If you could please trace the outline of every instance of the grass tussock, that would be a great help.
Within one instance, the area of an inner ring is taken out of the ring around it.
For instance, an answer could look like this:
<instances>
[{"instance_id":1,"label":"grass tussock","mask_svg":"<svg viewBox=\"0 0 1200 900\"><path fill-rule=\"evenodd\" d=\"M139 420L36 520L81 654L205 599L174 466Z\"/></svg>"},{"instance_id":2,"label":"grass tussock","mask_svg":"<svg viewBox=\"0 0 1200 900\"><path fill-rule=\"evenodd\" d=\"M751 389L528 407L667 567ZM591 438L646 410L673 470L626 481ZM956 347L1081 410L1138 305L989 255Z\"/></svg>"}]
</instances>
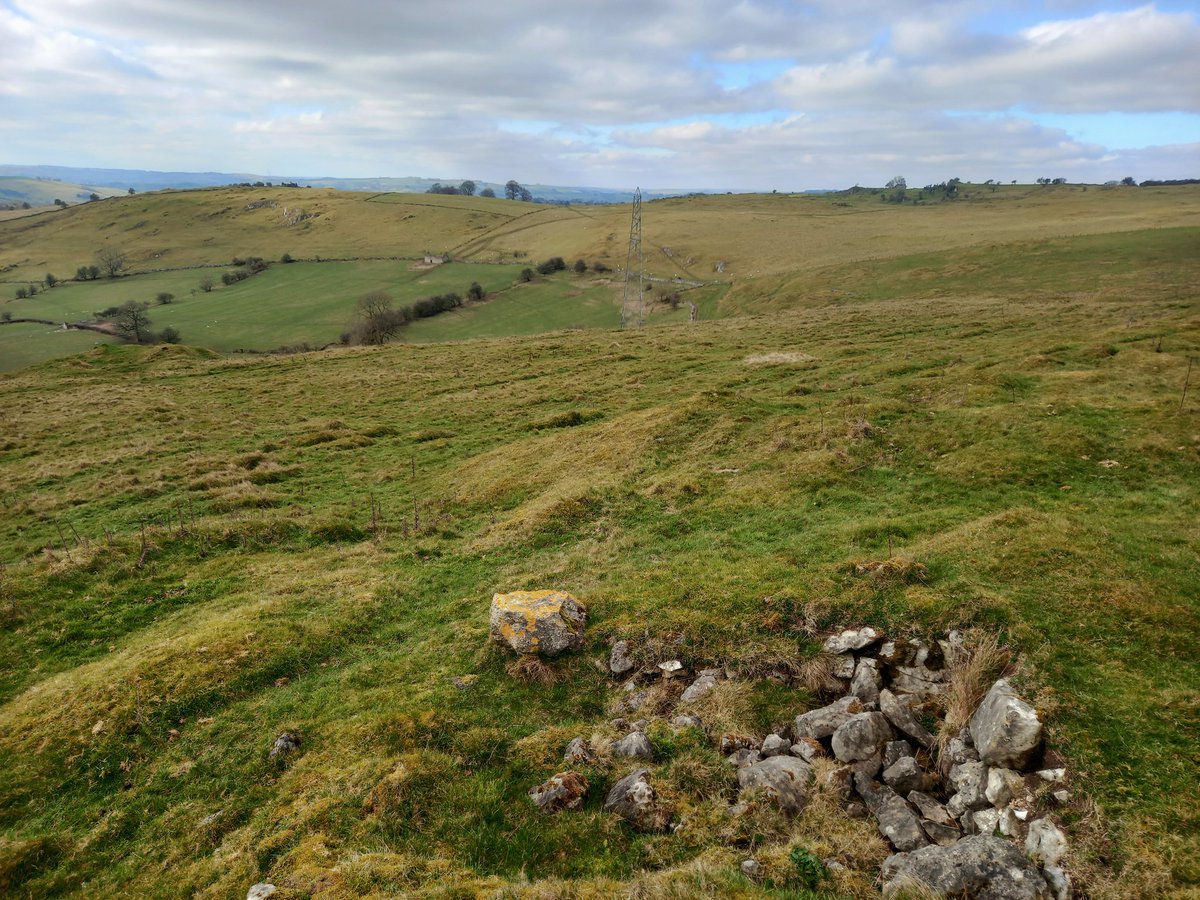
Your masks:
<instances>
[{"instance_id":1,"label":"grass tussock","mask_svg":"<svg viewBox=\"0 0 1200 900\"><path fill-rule=\"evenodd\" d=\"M967 724L990 687L1006 670L1012 659L1011 650L1002 644L1000 637L995 633L980 629L969 633L965 638L963 648L948 661L947 689L944 698L944 722L935 738L934 751L939 756L949 743Z\"/></svg>"},{"instance_id":2,"label":"grass tussock","mask_svg":"<svg viewBox=\"0 0 1200 900\"><path fill-rule=\"evenodd\" d=\"M521 683L546 686L555 684L559 678L555 668L534 654L522 654L506 665L505 670L510 677Z\"/></svg>"}]
</instances>

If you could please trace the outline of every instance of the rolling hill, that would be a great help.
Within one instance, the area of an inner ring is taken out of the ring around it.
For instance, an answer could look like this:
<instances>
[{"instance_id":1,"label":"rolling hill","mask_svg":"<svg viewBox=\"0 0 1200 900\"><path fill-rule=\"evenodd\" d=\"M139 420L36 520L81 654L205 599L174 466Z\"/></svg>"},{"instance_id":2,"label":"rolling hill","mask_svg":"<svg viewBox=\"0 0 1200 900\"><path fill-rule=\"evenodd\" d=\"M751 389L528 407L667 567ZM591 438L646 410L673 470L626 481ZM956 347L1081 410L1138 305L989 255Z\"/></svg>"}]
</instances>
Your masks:
<instances>
[{"instance_id":1,"label":"rolling hill","mask_svg":"<svg viewBox=\"0 0 1200 900\"><path fill-rule=\"evenodd\" d=\"M887 846L874 825L821 800L791 821L762 808L731 818L738 779L712 743L724 733L763 736L821 702L822 634L865 623L902 637L957 630L998 638L1019 660L1009 674L1035 703L1070 776L1070 799L1055 813L1071 837L1067 866L1080 892L1100 898L1188 896L1200 882L1195 786L1200 635L1200 384L1200 191L1005 188L950 203L890 205L873 195L701 197L646 204L647 267L656 278L650 328L620 330L615 273L560 273L523 283L521 269L550 256L623 264L629 208L575 209L463 198L230 189L138 194L0 224L0 267L9 288L87 263L106 242L127 254L131 274L2 298L0 312L41 311L54 320L168 290L175 301L149 310L157 325L178 324L187 345L93 345L98 336L26 324L0 324L0 354L30 353L0 379L0 625L0 891L13 896L242 897L258 881L277 885L277 897L873 897ZM676 658L691 672L716 666L733 677L695 708L708 732L671 727L664 708L646 707L652 776L681 826L670 833L641 834L602 808L605 792L631 765L596 763L581 810L539 814L526 792L563 768L563 747L576 736L607 747L628 694L603 665L622 638L641 667ZM495 590L565 588L589 605L584 649L525 669L488 640L488 603ZM337 335L362 293L385 288L400 301L478 280L491 299L416 323L393 345L267 355L222 353ZM202 274L226 272L235 256L295 257L234 285L190 294ZM807 854L842 866L812 891L793 862ZM664 301L676 275L693 282L700 321ZM752 852L768 875L754 882L738 866ZM300 748L281 761L270 750L285 732ZM425 252L450 252L453 262L427 269Z\"/></svg>"}]
</instances>

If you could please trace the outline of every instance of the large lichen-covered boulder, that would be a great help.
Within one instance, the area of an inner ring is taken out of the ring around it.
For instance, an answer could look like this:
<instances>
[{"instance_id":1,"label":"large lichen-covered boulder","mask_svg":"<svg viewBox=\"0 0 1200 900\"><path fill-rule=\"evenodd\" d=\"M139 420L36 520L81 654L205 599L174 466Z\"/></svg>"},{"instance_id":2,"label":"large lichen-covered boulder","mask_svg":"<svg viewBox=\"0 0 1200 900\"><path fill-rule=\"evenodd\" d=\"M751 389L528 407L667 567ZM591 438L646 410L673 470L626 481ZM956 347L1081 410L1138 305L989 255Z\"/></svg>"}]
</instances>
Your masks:
<instances>
[{"instance_id":1,"label":"large lichen-covered boulder","mask_svg":"<svg viewBox=\"0 0 1200 900\"><path fill-rule=\"evenodd\" d=\"M587 613L586 606L568 593L557 590L498 592L492 598L489 621L491 638L522 654L533 654L550 657L582 645Z\"/></svg>"},{"instance_id":2,"label":"large lichen-covered boulder","mask_svg":"<svg viewBox=\"0 0 1200 900\"><path fill-rule=\"evenodd\" d=\"M774 756L739 769L738 780L741 789L762 788L777 804L783 812L789 815L795 815L802 811L808 802L808 788L812 778L812 770L806 763L792 756Z\"/></svg>"},{"instance_id":3,"label":"large lichen-covered boulder","mask_svg":"<svg viewBox=\"0 0 1200 900\"><path fill-rule=\"evenodd\" d=\"M932 846L894 855L885 860L881 873L884 880L883 893L884 898L908 896L916 884L939 896L968 897L984 900L1046 900L1051 895L1046 882L1036 866L1009 841L993 836L980 835L965 838L948 847Z\"/></svg>"}]
</instances>

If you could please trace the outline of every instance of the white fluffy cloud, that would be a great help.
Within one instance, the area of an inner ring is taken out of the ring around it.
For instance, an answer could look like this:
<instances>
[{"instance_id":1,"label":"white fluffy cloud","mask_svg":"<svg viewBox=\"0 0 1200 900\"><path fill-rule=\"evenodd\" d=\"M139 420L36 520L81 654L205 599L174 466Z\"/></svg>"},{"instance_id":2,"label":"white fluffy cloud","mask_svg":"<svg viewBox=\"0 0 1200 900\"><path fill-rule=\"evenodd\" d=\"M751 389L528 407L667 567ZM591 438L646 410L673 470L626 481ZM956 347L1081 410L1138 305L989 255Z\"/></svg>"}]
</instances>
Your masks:
<instances>
[{"instance_id":1,"label":"white fluffy cloud","mask_svg":"<svg viewBox=\"0 0 1200 900\"><path fill-rule=\"evenodd\" d=\"M1108 177L1126 161L1110 150L1036 124L1043 113L1182 112L1200 117L1200 22L1194 11L1173 12L1150 5L1097 11L1075 0L1052 0L1042 16L1031 0L996 3L851 0L623 0L575 6L535 0L448 0L434 7L358 0L295 2L288 0L0 0L0 43L11 49L0 91L0 114L6 122L6 161L320 175L417 174L582 184L749 188L835 186L896 174L976 177ZM1178 147L1157 147L1152 134L1134 140L1140 177L1191 175L1196 159Z\"/></svg>"}]
</instances>

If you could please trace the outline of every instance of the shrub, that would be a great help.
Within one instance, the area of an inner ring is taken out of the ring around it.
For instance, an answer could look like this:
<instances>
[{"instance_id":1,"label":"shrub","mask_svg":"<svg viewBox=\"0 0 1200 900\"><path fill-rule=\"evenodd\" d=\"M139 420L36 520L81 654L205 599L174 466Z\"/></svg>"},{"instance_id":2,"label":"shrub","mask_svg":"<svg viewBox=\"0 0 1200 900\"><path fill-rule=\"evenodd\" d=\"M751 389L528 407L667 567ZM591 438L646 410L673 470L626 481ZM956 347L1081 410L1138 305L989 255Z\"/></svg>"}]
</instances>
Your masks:
<instances>
[{"instance_id":1,"label":"shrub","mask_svg":"<svg viewBox=\"0 0 1200 900\"><path fill-rule=\"evenodd\" d=\"M167 292L159 292L156 296L156 303L159 305L166 305L171 303L174 298L174 294Z\"/></svg>"},{"instance_id":2,"label":"shrub","mask_svg":"<svg viewBox=\"0 0 1200 900\"><path fill-rule=\"evenodd\" d=\"M599 273L606 273L611 271L611 268L602 262L595 262L592 267L594 272Z\"/></svg>"},{"instance_id":3,"label":"shrub","mask_svg":"<svg viewBox=\"0 0 1200 900\"><path fill-rule=\"evenodd\" d=\"M59 280L54 274L48 272L45 276L44 282L48 288L52 288L56 286Z\"/></svg>"},{"instance_id":4,"label":"shrub","mask_svg":"<svg viewBox=\"0 0 1200 900\"><path fill-rule=\"evenodd\" d=\"M284 264L288 264L294 262L294 258L290 254L285 252L280 258L280 262Z\"/></svg>"},{"instance_id":5,"label":"shrub","mask_svg":"<svg viewBox=\"0 0 1200 900\"><path fill-rule=\"evenodd\" d=\"M7 322L12 320L12 315L11 311L5 310L0 315L0 320Z\"/></svg>"},{"instance_id":6,"label":"shrub","mask_svg":"<svg viewBox=\"0 0 1200 900\"><path fill-rule=\"evenodd\" d=\"M537 265L537 270L539 274L546 275L565 270L566 265L562 257L553 257Z\"/></svg>"},{"instance_id":7,"label":"shrub","mask_svg":"<svg viewBox=\"0 0 1200 900\"><path fill-rule=\"evenodd\" d=\"M38 287L35 283L30 283L27 289L29 298L35 296L39 291Z\"/></svg>"},{"instance_id":8,"label":"shrub","mask_svg":"<svg viewBox=\"0 0 1200 900\"><path fill-rule=\"evenodd\" d=\"M23 287L17 287L15 295L16 299L24 299L28 296L28 292L27 288Z\"/></svg>"},{"instance_id":9,"label":"shrub","mask_svg":"<svg viewBox=\"0 0 1200 900\"><path fill-rule=\"evenodd\" d=\"M520 281L527 283L532 281L535 274L532 268L525 267L520 274Z\"/></svg>"},{"instance_id":10,"label":"shrub","mask_svg":"<svg viewBox=\"0 0 1200 900\"><path fill-rule=\"evenodd\" d=\"M485 297L486 293L482 287L478 282L473 282L470 286L467 293L468 299L475 301L480 301Z\"/></svg>"},{"instance_id":11,"label":"shrub","mask_svg":"<svg viewBox=\"0 0 1200 900\"><path fill-rule=\"evenodd\" d=\"M159 342L169 344L177 344L181 342L181 337L178 331L170 326L168 326L159 333Z\"/></svg>"},{"instance_id":12,"label":"shrub","mask_svg":"<svg viewBox=\"0 0 1200 900\"><path fill-rule=\"evenodd\" d=\"M206 275L201 278L199 284L200 290L206 293L211 292L214 286L214 281L211 275Z\"/></svg>"},{"instance_id":13,"label":"shrub","mask_svg":"<svg viewBox=\"0 0 1200 900\"><path fill-rule=\"evenodd\" d=\"M574 264L573 268L575 273L580 274L585 274L588 268L586 261L582 259L577 259Z\"/></svg>"},{"instance_id":14,"label":"shrub","mask_svg":"<svg viewBox=\"0 0 1200 900\"><path fill-rule=\"evenodd\" d=\"M227 286L230 286L248 278L250 273L244 270L236 270L223 273L221 277L222 283Z\"/></svg>"}]
</instances>

